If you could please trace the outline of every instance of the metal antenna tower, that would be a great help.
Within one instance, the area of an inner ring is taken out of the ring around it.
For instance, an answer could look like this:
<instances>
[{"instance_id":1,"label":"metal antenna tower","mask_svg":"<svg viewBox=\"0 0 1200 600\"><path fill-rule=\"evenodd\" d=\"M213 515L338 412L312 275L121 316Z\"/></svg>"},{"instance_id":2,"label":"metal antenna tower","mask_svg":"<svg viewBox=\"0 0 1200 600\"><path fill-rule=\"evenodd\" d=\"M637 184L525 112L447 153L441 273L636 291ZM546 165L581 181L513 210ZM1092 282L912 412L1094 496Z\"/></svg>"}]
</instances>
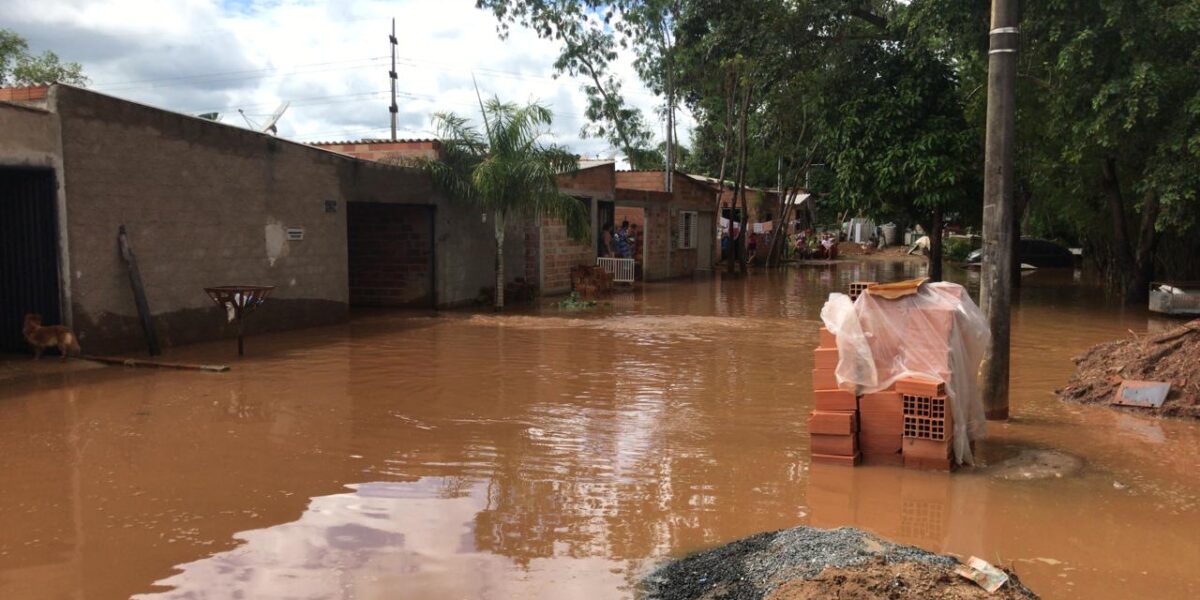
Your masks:
<instances>
[{"instance_id":1,"label":"metal antenna tower","mask_svg":"<svg viewBox=\"0 0 1200 600\"><path fill-rule=\"evenodd\" d=\"M392 22L392 30L389 39L391 46L391 69L389 73L391 81L391 104L389 108L390 113L391 131L391 139L393 142L397 141L397 118L398 108L396 99L397 95L396 53L398 42L395 33L395 20L393 17Z\"/></svg>"}]
</instances>

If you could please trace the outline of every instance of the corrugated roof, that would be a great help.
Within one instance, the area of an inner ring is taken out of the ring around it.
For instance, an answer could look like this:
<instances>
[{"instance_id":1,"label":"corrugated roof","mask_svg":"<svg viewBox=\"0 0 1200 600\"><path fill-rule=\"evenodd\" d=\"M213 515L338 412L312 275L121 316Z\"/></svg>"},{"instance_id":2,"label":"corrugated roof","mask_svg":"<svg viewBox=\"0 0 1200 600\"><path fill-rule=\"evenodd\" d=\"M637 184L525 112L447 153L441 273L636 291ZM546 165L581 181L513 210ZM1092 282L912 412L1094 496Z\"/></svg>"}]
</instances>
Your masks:
<instances>
[{"instance_id":1,"label":"corrugated roof","mask_svg":"<svg viewBox=\"0 0 1200 600\"><path fill-rule=\"evenodd\" d=\"M603 166L611 164L615 164L615 160L611 159L580 159L578 162L578 169L586 169Z\"/></svg>"},{"instance_id":2,"label":"corrugated roof","mask_svg":"<svg viewBox=\"0 0 1200 600\"><path fill-rule=\"evenodd\" d=\"M316 145L348 145L371 144L388 144L423 143L440 142L440 140L431 138L409 139L402 139L394 140L378 138L374 139L342 140L319 141L309 142L307 144Z\"/></svg>"}]
</instances>

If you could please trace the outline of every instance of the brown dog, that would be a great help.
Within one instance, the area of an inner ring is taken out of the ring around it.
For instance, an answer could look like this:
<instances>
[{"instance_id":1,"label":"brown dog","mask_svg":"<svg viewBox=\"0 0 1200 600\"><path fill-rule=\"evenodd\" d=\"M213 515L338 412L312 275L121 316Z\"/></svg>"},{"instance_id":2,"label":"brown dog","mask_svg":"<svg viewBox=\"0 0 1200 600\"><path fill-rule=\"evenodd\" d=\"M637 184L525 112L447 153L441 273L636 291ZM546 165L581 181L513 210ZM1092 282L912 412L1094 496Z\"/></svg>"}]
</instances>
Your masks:
<instances>
[{"instance_id":1,"label":"brown dog","mask_svg":"<svg viewBox=\"0 0 1200 600\"><path fill-rule=\"evenodd\" d=\"M23 333L25 338L34 350L34 360L38 359L45 348L57 347L65 361L69 354L73 352L77 355L81 353L81 348L74 333L69 328L60 325L50 326L42 326L42 318L40 314L25 314L23 326Z\"/></svg>"}]
</instances>

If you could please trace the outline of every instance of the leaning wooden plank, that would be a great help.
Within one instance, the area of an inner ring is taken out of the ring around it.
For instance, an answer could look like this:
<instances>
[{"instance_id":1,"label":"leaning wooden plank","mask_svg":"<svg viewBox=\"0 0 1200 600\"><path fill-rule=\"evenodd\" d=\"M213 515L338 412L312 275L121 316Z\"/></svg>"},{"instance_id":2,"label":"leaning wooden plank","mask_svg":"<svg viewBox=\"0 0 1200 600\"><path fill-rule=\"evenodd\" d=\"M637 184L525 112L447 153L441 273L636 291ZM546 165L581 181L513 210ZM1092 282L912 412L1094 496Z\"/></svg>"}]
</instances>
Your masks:
<instances>
[{"instance_id":1,"label":"leaning wooden plank","mask_svg":"<svg viewBox=\"0 0 1200 600\"><path fill-rule=\"evenodd\" d=\"M153 360L136 359L123 357L97 356L87 355L80 358L106 364L125 366L129 367L158 368L182 370L193 370L213 372L226 372L231 369L228 365L213 365L182 363L177 363Z\"/></svg>"}]
</instances>

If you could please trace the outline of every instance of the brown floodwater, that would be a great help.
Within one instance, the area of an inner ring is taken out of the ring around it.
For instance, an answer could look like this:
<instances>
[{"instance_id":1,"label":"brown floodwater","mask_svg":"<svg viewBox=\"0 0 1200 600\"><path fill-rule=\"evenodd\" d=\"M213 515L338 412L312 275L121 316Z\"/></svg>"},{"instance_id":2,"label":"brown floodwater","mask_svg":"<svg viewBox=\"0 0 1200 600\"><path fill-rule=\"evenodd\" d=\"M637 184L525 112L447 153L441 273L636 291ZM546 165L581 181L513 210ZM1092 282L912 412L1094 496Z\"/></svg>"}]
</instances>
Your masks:
<instances>
[{"instance_id":1,"label":"brown floodwater","mask_svg":"<svg viewBox=\"0 0 1200 600\"><path fill-rule=\"evenodd\" d=\"M548 307L505 315L362 313L346 326L251 337L246 359L236 361L230 341L176 349L171 358L234 364L225 374L114 368L64 370L42 364L35 375L0 380L0 598L613 598L633 596L638 578L660 561L761 531L802 525L863 527L902 543L1004 563L1045 598L1194 598L1200 594L1200 426L1060 403L1052 393L1071 373L1071 358L1093 343L1166 327L1143 311L1122 309L1068 272L1026 275L1015 316L1011 422L991 425L981 455L992 466L1024 449L1057 449L1083 459L1079 472L1031 481L1000 479L987 468L948 475L881 467L810 467L806 432L812 353L823 299L852 279L894 280L912 273L912 264L868 263L791 269L734 280L715 278L653 285L615 297L610 308L574 313ZM971 274L955 272L973 290Z\"/></svg>"}]
</instances>

